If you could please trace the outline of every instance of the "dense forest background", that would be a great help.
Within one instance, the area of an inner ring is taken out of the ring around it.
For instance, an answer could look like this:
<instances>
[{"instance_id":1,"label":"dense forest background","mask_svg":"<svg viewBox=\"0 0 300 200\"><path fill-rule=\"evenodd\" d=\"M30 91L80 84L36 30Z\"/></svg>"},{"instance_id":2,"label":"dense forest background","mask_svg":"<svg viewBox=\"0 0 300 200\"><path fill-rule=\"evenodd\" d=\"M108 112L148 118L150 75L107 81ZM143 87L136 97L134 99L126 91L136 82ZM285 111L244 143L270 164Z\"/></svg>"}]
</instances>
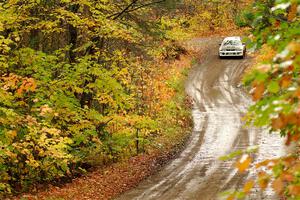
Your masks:
<instances>
[{"instance_id":1,"label":"dense forest background","mask_svg":"<svg viewBox=\"0 0 300 200\"><path fill-rule=\"evenodd\" d=\"M233 26L235 17L244 4L239 0L225 1L218 0L196 1L181 1L161 0L155 1L125 0L8 0L0 2L0 194L6 194L26 191L37 183L44 183L82 173L91 166L105 165L153 150L170 148L190 125L189 113L186 107L188 103L184 95L182 82L187 71L184 67L168 69L161 64L171 62L187 52L180 42L196 35L209 31L215 31L223 27Z\"/></svg>"}]
</instances>

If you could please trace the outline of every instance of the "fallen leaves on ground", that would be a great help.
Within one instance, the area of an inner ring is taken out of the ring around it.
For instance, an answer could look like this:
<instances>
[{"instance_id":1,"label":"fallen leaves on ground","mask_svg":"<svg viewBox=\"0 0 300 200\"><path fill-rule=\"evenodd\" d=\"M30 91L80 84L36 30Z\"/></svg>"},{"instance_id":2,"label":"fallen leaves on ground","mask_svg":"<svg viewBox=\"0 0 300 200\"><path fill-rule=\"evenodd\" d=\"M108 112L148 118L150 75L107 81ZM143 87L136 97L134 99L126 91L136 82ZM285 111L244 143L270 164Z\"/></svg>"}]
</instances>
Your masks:
<instances>
[{"instance_id":1,"label":"fallen leaves on ground","mask_svg":"<svg viewBox=\"0 0 300 200\"><path fill-rule=\"evenodd\" d=\"M170 159L176 154L172 153L165 153L161 155L158 152L150 155L142 155L132 158L126 163L117 163L105 168L95 170L82 177L76 178L70 183L65 184L63 187L52 186L44 191L40 191L36 194L26 194L14 198L14 200L25 198L27 200L44 200L49 199L72 200L108 200L136 186L141 181L155 172L156 172Z\"/></svg>"}]
</instances>

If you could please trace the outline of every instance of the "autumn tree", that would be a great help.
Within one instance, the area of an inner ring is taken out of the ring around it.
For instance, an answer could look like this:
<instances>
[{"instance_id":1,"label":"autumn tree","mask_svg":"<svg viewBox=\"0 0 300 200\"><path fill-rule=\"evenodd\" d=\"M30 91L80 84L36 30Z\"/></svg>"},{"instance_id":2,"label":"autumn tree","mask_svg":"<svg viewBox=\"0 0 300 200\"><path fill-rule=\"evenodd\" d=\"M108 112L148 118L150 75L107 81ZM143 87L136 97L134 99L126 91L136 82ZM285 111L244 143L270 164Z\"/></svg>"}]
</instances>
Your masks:
<instances>
[{"instance_id":1,"label":"autumn tree","mask_svg":"<svg viewBox=\"0 0 300 200\"><path fill-rule=\"evenodd\" d=\"M0 2L0 170L0 193L7 193L26 190L34 183L48 181L80 173L87 167L96 163L104 164L145 151L149 143L165 125L158 116L150 115L149 107L154 101L148 98L144 90L151 79L158 77L155 72L154 58L163 58L174 59L161 51L153 51L163 42L175 40L166 33L176 26L179 33L182 24L175 22L171 23L172 16L161 20L165 11L172 13L176 6L175 2L164 0L131 1L79 0L10 0ZM163 103L156 103L156 107L163 107ZM150 74L143 79L141 74ZM159 88L153 88L158 95ZM178 126L174 123L169 126Z\"/></svg>"},{"instance_id":2,"label":"autumn tree","mask_svg":"<svg viewBox=\"0 0 300 200\"><path fill-rule=\"evenodd\" d=\"M261 61L258 65L256 70L246 76L244 82L250 89L253 99L256 103L250 107L247 117L249 124L253 124L260 127L265 127L269 129L271 134L279 134L286 139L286 146L297 143L297 148L290 154L278 159L270 158L259 163L255 163L255 167L258 171L258 177L256 183L252 180L246 184L248 184L244 190L235 192L229 196L229 199L242 198L249 193L252 187L257 183L263 190L271 186L279 196L285 199L299 199L300 195L299 176L299 150L298 146L300 137L299 126L299 93L300 47L300 24L299 15L300 1L296 0L265 0L258 0L248 9L244 11L241 17L242 21L241 25L252 27L253 39L252 44L253 48L264 49ZM239 166L243 167L242 172L249 169L252 159L248 154L247 159L239 159ZM248 153L242 152L244 158Z\"/></svg>"}]
</instances>

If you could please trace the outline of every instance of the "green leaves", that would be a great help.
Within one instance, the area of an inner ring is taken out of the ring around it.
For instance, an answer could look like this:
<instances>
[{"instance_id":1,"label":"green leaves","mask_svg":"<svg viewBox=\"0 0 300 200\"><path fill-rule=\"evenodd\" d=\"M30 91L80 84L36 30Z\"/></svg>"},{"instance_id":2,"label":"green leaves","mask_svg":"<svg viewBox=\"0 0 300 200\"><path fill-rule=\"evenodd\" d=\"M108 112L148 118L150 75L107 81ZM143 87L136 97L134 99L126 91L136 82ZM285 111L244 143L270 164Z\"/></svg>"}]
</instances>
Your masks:
<instances>
[{"instance_id":1,"label":"green leaves","mask_svg":"<svg viewBox=\"0 0 300 200\"><path fill-rule=\"evenodd\" d=\"M286 145L299 142L300 137L299 120L299 90L300 92L298 78L300 74L299 68L300 64L299 61L300 57L299 50L299 26L300 22L299 17L299 11L296 11L299 6L300 1L288 0L282 1L256 1L253 13L256 17L253 21L254 44L258 47L262 45L267 46L269 50L264 53L266 59L259 60L270 67L264 72L259 72L255 71L246 77L244 82L248 85L253 88L253 99L257 102L249 108L248 118L249 122L255 125L269 127L270 131L286 137ZM299 199L300 196L299 177L295 175L300 172L298 154L293 152L291 156L285 156L278 159L266 160L256 165L256 168L265 167L258 173L258 183L262 189L266 189L271 181L273 189L283 198L292 199ZM297 146L296 153L299 150Z\"/></svg>"},{"instance_id":2,"label":"green leaves","mask_svg":"<svg viewBox=\"0 0 300 200\"><path fill-rule=\"evenodd\" d=\"M258 70L254 70L256 71L253 71L245 76L244 76L243 80L244 84L248 86L250 84L254 82L260 83L265 81L268 77L268 74L260 71Z\"/></svg>"},{"instance_id":3,"label":"green leaves","mask_svg":"<svg viewBox=\"0 0 300 200\"><path fill-rule=\"evenodd\" d=\"M268 91L271 93L278 93L280 89L279 83L276 81L271 81L268 86Z\"/></svg>"}]
</instances>

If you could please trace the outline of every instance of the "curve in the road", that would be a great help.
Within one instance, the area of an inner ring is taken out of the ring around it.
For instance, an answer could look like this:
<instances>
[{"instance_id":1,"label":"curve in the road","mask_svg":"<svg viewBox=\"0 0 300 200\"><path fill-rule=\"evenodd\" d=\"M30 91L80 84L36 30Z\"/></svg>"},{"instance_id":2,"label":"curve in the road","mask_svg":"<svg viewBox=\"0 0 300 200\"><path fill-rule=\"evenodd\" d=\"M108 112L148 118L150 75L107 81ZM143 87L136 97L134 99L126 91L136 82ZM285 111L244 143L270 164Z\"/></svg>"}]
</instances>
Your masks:
<instances>
[{"instance_id":1,"label":"curve in the road","mask_svg":"<svg viewBox=\"0 0 300 200\"><path fill-rule=\"evenodd\" d=\"M177 159L174 160L162 170L141 183L138 187L122 195L117 199L124 200L214 200L219 198L219 193L228 189L236 189L241 187L246 179L255 174L238 174L233 161L219 161L219 157L235 150L248 148L246 147L258 144L261 148L260 156L257 157L258 160L271 156L279 156L283 150L280 138L270 135L262 134L262 131L254 128L245 128L241 119L251 102L248 96L244 93L242 89L237 87L241 76L245 69L250 63L250 57L242 60L236 59L230 59L220 60L216 54L220 39L216 38L193 40L190 44L204 48L203 62L192 69L186 86L186 91L194 100L194 108L192 112L194 120L194 130L192 134L191 139L186 148ZM254 192L253 199L268 199L272 198L269 193Z\"/></svg>"}]
</instances>

